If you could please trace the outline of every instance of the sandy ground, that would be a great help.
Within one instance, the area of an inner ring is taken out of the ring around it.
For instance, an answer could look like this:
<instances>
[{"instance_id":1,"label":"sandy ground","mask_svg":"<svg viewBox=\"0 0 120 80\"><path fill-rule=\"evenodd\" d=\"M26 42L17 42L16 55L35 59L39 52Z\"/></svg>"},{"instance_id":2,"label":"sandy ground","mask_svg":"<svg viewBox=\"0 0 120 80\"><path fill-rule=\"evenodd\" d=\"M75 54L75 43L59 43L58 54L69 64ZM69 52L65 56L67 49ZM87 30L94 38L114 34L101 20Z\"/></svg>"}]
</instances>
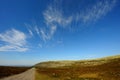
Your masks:
<instances>
[{"instance_id":1,"label":"sandy ground","mask_svg":"<svg viewBox=\"0 0 120 80\"><path fill-rule=\"evenodd\" d=\"M0 80L35 80L35 68L31 68L33 69L30 69L20 74L19 74L12 76L1 79Z\"/></svg>"}]
</instances>

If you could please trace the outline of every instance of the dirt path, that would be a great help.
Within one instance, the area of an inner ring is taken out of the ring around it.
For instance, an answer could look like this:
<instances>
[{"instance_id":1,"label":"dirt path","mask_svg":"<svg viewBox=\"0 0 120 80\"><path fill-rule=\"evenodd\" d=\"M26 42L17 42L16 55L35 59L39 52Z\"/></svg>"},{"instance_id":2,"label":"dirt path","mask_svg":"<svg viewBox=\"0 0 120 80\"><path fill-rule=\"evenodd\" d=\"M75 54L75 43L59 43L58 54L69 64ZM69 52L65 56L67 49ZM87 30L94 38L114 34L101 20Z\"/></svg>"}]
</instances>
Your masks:
<instances>
[{"instance_id":1,"label":"dirt path","mask_svg":"<svg viewBox=\"0 0 120 80\"><path fill-rule=\"evenodd\" d=\"M31 68L33 69L30 69L20 74L19 74L12 76L1 79L0 80L35 80L35 68Z\"/></svg>"}]
</instances>

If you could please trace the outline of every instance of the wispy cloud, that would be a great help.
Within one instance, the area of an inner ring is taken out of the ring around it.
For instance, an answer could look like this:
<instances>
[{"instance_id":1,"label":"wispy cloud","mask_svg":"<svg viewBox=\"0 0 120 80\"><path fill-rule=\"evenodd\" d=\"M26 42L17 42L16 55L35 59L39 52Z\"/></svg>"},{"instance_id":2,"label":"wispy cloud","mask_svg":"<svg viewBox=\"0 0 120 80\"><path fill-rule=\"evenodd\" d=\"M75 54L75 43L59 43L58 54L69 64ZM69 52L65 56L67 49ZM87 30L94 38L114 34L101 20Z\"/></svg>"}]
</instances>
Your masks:
<instances>
[{"instance_id":1,"label":"wispy cloud","mask_svg":"<svg viewBox=\"0 0 120 80\"><path fill-rule=\"evenodd\" d=\"M56 4L60 2L56 1L54 2L53 2L53 5L51 2L51 4L47 6L46 10L43 12L43 16L45 21L45 23L47 27L41 30L41 35L43 39L43 40L47 40L51 39L57 30L58 26L63 27L63 28L70 24L72 21L72 16L66 17L64 16L61 9L59 8L62 6L58 6L59 4L57 6L55 5L54 4L55 3L56 3Z\"/></svg>"},{"instance_id":2,"label":"wispy cloud","mask_svg":"<svg viewBox=\"0 0 120 80\"><path fill-rule=\"evenodd\" d=\"M30 35L33 36L33 34L32 30L28 29Z\"/></svg>"},{"instance_id":3,"label":"wispy cloud","mask_svg":"<svg viewBox=\"0 0 120 80\"><path fill-rule=\"evenodd\" d=\"M57 30L58 28L58 26L64 28L68 25L71 24L76 21L77 22L80 24L84 24L96 22L97 21L104 16L110 11L111 11L114 6L115 6L116 2L116 0L105 0L101 1L98 1L89 7L87 6L84 8L86 9L78 10L78 12L77 12L73 14L74 13L69 13L69 16L66 17L63 13L65 12L61 9L62 7L62 6L60 2L61 1L54 1L53 4L51 2L50 6L49 4L47 8L43 13L43 17L44 15L45 22L48 27L46 28L49 28L50 31L45 32L45 30L43 30L41 31L43 39L46 40L51 38ZM52 29L55 28L54 30ZM76 26L75 24L74 26Z\"/></svg>"},{"instance_id":4,"label":"wispy cloud","mask_svg":"<svg viewBox=\"0 0 120 80\"><path fill-rule=\"evenodd\" d=\"M66 16L64 13L65 13L63 9L63 7L64 1L59 0L58 2L58 0L54 0L54 1L50 3L50 4L46 6L46 9L41 13L43 14L43 18L45 25L42 26L42 27L36 24L26 25L28 29L28 31L31 36L35 36L37 34L38 37L39 35L39 38L45 42L49 40L51 40L51 39L58 30L58 29L59 28L57 27L65 29L63 28L69 29L67 28L72 25L74 29L75 28L79 29L80 26L73 24L76 23L83 24L92 23L97 21L103 17L109 12L112 10L115 5L117 0L102 0L96 1L93 3L89 3L92 5L88 6L84 6L84 9L78 10L80 9L76 9L76 12L69 11L70 10L71 6L67 5L70 6L67 8L70 8L65 10L69 10L67 11L72 13L67 13L70 14ZM76 4L79 5L77 4L81 5L81 3ZM70 29L72 29L72 28L68 28ZM86 4L86 1L85 2Z\"/></svg>"},{"instance_id":5,"label":"wispy cloud","mask_svg":"<svg viewBox=\"0 0 120 80\"><path fill-rule=\"evenodd\" d=\"M28 31L30 36L32 37L36 35L37 33L37 37L38 35L40 38L41 35L40 31L40 27L36 24L29 24L25 23L25 25Z\"/></svg>"},{"instance_id":6,"label":"wispy cloud","mask_svg":"<svg viewBox=\"0 0 120 80\"><path fill-rule=\"evenodd\" d=\"M30 35L30 36L34 36L31 25L30 24L26 24L25 22L25 26L26 26L28 31Z\"/></svg>"},{"instance_id":7,"label":"wispy cloud","mask_svg":"<svg viewBox=\"0 0 120 80\"><path fill-rule=\"evenodd\" d=\"M36 35L40 35L40 29L36 26L38 25L34 26L35 32L38 34Z\"/></svg>"},{"instance_id":8,"label":"wispy cloud","mask_svg":"<svg viewBox=\"0 0 120 80\"><path fill-rule=\"evenodd\" d=\"M57 24L63 27L64 27L70 23L71 23L72 19L72 16L68 17L65 17L62 13L63 11L58 8L58 7L53 5L49 5L45 11L43 13L45 21L45 23L49 26L52 24L57 25Z\"/></svg>"},{"instance_id":9,"label":"wispy cloud","mask_svg":"<svg viewBox=\"0 0 120 80\"><path fill-rule=\"evenodd\" d=\"M57 26L53 25L51 25L48 29L46 28L43 29L42 27L40 31L41 35L41 36L44 41L49 40L51 39L55 32L57 28Z\"/></svg>"},{"instance_id":10,"label":"wispy cloud","mask_svg":"<svg viewBox=\"0 0 120 80\"><path fill-rule=\"evenodd\" d=\"M32 25L26 24L25 24L28 30L30 35L33 36L35 34L37 34L42 40L46 42L46 41L51 39L57 30L58 28L58 26L64 28L71 23L72 19L72 16L68 17L66 17L62 14L62 10L58 9L60 8L53 4L57 1L54 2L50 4L45 8L47 9L43 11L43 16L45 24L43 27L40 26L36 24L30 24Z\"/></svg>"},{"instance_id":11,"label":"wispy cloud","mask_svg":"<svg viewBox=\"0 0 120 80\"><path fill-rule=\"evenodd\" d=\"M110 11L111 11L114 6L115 6L116 2L116 0L105 0L101 1L97 1L95 5L94 3L91 7L86 7L86 10L83 11L79 13L77 13L75 19L76 17L76 20L82 23L86 23L84 24L88 23L95 22L97 21L104 16Z\"/></svg>"},{"instance_id":12,"label":"wispy cloud","mask_svg":"<svg viewBox=\"0 0 120 80\"><path fill-rule=\"evenodd\" d=\"M28 50L27 45L26 47L27 42L26 39L27 39L26 35L22 32L15 29L10 29L12 30L9 30L3 33L0 33L0 41L3 42L2 46L0 46L0 51L20 51L20 52Z\"/></svg>"}]
</instances>

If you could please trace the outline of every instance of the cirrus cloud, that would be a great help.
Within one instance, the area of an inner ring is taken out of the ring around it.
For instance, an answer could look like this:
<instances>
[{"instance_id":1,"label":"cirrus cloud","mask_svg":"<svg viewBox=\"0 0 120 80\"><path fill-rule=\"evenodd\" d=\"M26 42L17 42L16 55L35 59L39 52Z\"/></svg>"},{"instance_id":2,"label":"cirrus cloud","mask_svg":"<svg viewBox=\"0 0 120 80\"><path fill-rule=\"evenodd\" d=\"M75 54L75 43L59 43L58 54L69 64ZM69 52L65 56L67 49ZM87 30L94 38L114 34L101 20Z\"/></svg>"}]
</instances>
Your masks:
<instances>
[{"instance_id":1,"label":"cirrus cloud","mask_svg":"<svg viewBox=\"0 0 120 80\"><path fill-rule=\"evenodd\" d=\"M44 40L51 39L57 30L58 28L58 26L62 28L66 28L66 25L68 28L68 25L73 23L76 22L80 24L84 24L96 22L97 21L103 17L109 12L111 11L116 4L117 0L104 0L98 1L91 5L90 7L86 6L85 9L79 10L76 11L78 12L74 12L67 14L70 16L66 16L64 13L63 15L64 11L63 9L62 11L62 6L63 8L62 4L64 4L64 0L63 3L61 0L59 1L55 0L54 2L47 6L46 10L43 12L43 16L45 21L45 24L48 26L45 28L49 28L49 31L45 32L47 31L45 30L40 31L43 33L41 34ZM76 25L72 25L76 28L75 26L78 26ZM46 37L50 36L49 37L49 38ZM71 9L66 9L69 10ZM80 6L80 3L79 4ZM53 29L54 28L56 29ZM48 34L50 35L47 35Z\"/></svg>"},{"instance_id":2,"label":"cirrus cloud","mask_svg":"<svg viewBox=\"0 0 120 80\"><path fill-rule=\"evenodd\" d=\"M65 10L69 10L65 12L71 12L72 13L64 14L65 13L64 9L62 8L66 7L61 5L65 5L63 0L54 0L54 1L47 5L45 9L45 11L44 9L42 13L43 19L43 23L44 23L46 24L42 26L42 27L36 24L27 25L25 25L29 27L28 30L30 35L33 36L35 35L33 34L37 34L40 38L42 40L45 42L52 39L50 38L53 38L54 34L58 31L58 27L61 28L71 29L75 28L74 30L79 30L81 27L81 25L77 25L80 24L86 24L90 23L90 24L94 23L105 16L106 15L113 9L116 4L117 0L100 0L93 2L95 3L90 3L90 6L86 5L86 1L83 0L84 4L85 2L84 8L83 6L80 10L78 7L75 11L77 12L68 11L73 7L69 6L73 4L74 3L68 4L66 5L68 6ZM81 5L81 3L76 4L79 5ZM74 26L71 28L70 27L70 26ZM70 0L73 1L75 0ZM77 23L78 23L78 24L74 24ZM74 6L76 6L75 4Z\"/></svg>"},{"instance_id":3,"label":"cirrus cloud","mask_svg":"<svg viewBox=\"0 0 120 80\"><path fill-rule=\"evenodd\" d=\"M12 30L7 30L6 32L2 33L0 33L0 42L4 43L0 46L0 51L17 51L22 52L23 51L27 51L28 49L26 45L27 43L26 39L27 39L26 35L22 32L15 29L10 29Z\"/></svg>"},{"instance_id":4,"label":"cirrus cloud","mask_svg":"<svg viewBox=\"0 0 120 80\"><path fill-rule=\"evenodd\" d=\"M117 0L102 0L104 1L100 0L102 1L98 1L93 5L89 7L85 7L87 8L83 11L77 13L75 17L75 18L78 22L85 23L85 24L88 23L95 22L99 20L100 18L104 17L107 13L111 11L116 4Z\"/></svg>"}]
</instances>

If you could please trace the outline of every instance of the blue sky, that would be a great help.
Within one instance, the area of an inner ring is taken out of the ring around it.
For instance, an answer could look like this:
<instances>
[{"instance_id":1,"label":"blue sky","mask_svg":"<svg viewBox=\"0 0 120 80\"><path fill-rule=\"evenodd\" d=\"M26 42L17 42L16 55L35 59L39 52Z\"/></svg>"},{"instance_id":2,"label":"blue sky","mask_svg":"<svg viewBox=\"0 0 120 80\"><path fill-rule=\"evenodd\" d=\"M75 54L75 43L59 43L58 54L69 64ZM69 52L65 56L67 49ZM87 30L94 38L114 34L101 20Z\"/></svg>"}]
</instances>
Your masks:
<instances>
[{"instance_id":1,"label":"blue sky","mask_svg":"<svg viewBox=\"0 0 120 80\"><path fill-rule=\"evenodd\" d=\"M75 60L86 59L97 58L107 56L116 55L120 54L120 8L120 4L119 0L0 0L0 65L32 65L42 61L55 60Z\"/></svg>"}]
</instances>

